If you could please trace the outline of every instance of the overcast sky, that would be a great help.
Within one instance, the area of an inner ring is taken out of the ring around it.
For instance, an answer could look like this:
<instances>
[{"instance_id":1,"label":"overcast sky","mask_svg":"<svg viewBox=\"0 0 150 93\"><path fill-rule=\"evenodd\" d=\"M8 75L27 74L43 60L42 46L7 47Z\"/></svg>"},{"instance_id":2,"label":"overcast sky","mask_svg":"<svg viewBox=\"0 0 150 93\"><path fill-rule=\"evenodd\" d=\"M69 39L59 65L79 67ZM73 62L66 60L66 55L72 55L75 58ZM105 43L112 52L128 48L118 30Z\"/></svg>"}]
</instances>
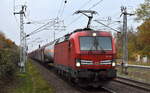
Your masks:
<instances>
[{"instance_id":1,"label":"overcast sky","mask_svg":"<svg viewBox=\"0 0 150 93\"><path fill-rule=\"evenodd\" d=\"M123 20L120 17L121 12L120 9L121 6L126 6L129 12L133 12L139 5L139 4L144 2L144 0L95 0L66 0L67 2L65 5L65 0L15 0L16 2L16 11L20 10L19 9L19 5L22 4L26 4L27 6L26 17L25 21L33 21L33 24L25 24L25 30L26 34L31 32L45 23L49 21L49 19L53 19L57 17L58 16L62 20L64 20L64 23L67 27L65 31L57 32L55 33L57 33L56 37L59 37L74 30L75 29L79 28L83 28L85 27L87 23L87 19L85 16L81 16L81 14L77 15L73 15L73 14L76 10L83 9L85 10L90 8L91 7L93 8L90 10L94 10L98 12L98 14L94 16L94 19L106 19L110 16L113 21ZM0 3L0 31L2 31L9 38L19 45L19 15L14 16L13 14L14 4L14 0L1 0ZM45 30L47 31L42 31L34 35L32 35L28 41L28 43L32 43L32 41L37 40L36 42L40 42L44 41L43 45L46 42L48 42L53 40L53 30ZM133 24L138 24L133 21L133 17L129 17L129 22L128 26L132 25L135 27L137 26ZM105 29L100 25L96 23L92 22L92 26L93 26L98 29ZM116 28L120 25L115 23L115 24L109 26ZM35 45L31 44L31 47ZM19 1L24 1L22 2ZM106 23L108 22L103 22Z\"/></svg>"}]
</instances>

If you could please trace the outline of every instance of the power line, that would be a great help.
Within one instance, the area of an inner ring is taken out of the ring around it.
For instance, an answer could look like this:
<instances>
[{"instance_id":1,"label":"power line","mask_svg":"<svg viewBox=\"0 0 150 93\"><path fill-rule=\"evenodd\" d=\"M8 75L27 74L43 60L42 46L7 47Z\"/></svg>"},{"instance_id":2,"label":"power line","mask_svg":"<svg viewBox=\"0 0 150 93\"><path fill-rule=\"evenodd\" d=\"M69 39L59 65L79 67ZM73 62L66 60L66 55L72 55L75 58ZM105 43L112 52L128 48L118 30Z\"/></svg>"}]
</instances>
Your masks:
<instances>
[{"instance_id":1,"label":"power line","mask_svg":"<svg viewBox=\"0 0 150 93\"><path fill-rule=\"evenodd\" d=\"M89 0L83 4L78 10L82 9L83 8L93 0Z\"/></svg>"},{"instance_id":2,"label":"power line","mask_svg":"<svg viewBox=\"0 0 150 93\"><path fill-rule=\"evenodd\" d=\"M69 26L76 22L81 16L82 15L78 16L77 18L70 22L68 26Z\"/></svg>"},{"instance_id":3,"label":"power line","mask_svg":"<svg viewBox=\"0 0 150 93\"><path fill-rule=\"evenodd\" d=\"M57 17L58 17L61 11L61 10L63 3L64 0L61 0L61 2L60 6L58 10Z\"/></svg>"},{"instance_id":4,"label":"power line","mask_svg":"<svg viewBox=\"0 0 150 93\"><path fill-rule=\"evenodd\" d=\"M80 10L86 6L88 5L86 4L88 4L93 0L89 0L83 4L78 10ZM69 17L73 16L71 15L68 16L64 19L69 19ZM72 25L72 22L71 23Z\"/></svg>"},{"instance_id":5,"label":"power line","mask_svg":"<svg viewBox=\"0 0 150 93\"><path fill-rule=\"evenodd\" d=\"M104 0L101 0L91 6L88 10L89 10L95 7L103 1Z\"/></svg>"},{"instance_id":6,"label":"power line","mask_svg":"<svg viewBox=\"0 0 150 93\"><path fill-rule=\"evenodd\" d=\"M66 3L67 3L67 0L62 0L61 3L60 7L58 11L57 16L57 17L61 16L60 17L63 15Z\"/></svg>"},{"instance_id":7,"label":"power line","mask_svg":"<svg viewBox=\"0 0 150 93\"><path fill-rule=\"evenodd\" d=\"M43 27L49 26L47 25L52 24L48 27L53 27L51 26L57 27L55 25L57 24L58 25L62 22L64 21L60 20L57 18L58 19L54 19L45 24L31 32L32 33L27 34L26 37L30 37L28 36L35 34L44 30L47 30ZM58 27L60 27L59 25ZM64 25L63 27L65 27ZM49 29L48 28L48 30L49 30Z\"/></svg>"},{"instance_id":8,"label":"power line","mask_svg":"<svg viewBox=\"0 0 150 93\"><path fill-rule=\"evenodd\" d=\"M121 32L117 30L113 28L112 28L105 24L97 20L93 20L96 22L106 27L111 29L112 30L116 32Z\"/></svg>"},{"instance_id":9,"label":"power line","mask_svg":"<svg viewBox=\"0 0 150 93\"><path fill-rule=\"evenodd\" d=\"M17 1L13 0L13 12L15 12L15 5L16 7L15 2Z\"/></svg>"},{"instance_id":10,"label":"power line","mask_svg":"<svg viewBox=\"0 0 150 93\"><path fill-rule=\"evenodd\" d=\"M41 29L49 24L51 22L49 22L36 29L32 32L28 34L27 33L27 37L33 34L37 33L41 31L40 29ZM52 26L55 24L51 25Z\"/></svg>"},{"instance_id":11,"label":"power line","mask_svg":"<svg viewBox=\"0 0 150 93\"><path fill-rule=\"evenodd\" d=\"M88 9L89 10L95 7L104 0L101 0L99 1L92 5L93 6ZM80 16L78 17L72 21L70 23L68 26L72 25L74 23L80 19L78 18L82 17Z\"/></svg>"},{"instance_id":12,"label":"power line","mask_svg":"<svg viewBox=\"0 0 150 93\"><path fill-rule=\"evenodd\" d=\"M63 15L66 3L67 3L67 0L65 0L64 3L61 14L60 13L60 17Z\"/></svg>"}]
</instances>

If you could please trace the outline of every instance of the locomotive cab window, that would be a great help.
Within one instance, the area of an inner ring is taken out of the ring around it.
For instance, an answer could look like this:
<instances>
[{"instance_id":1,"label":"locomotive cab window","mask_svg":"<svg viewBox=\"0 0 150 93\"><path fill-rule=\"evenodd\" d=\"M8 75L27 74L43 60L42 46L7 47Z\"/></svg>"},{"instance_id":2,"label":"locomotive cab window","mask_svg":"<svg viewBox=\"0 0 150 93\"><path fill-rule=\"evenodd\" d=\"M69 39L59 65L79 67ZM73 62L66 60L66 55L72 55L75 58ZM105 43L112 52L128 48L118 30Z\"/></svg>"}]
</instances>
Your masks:
<instances>
[{"instance_id":1,"label":"locomotive cab window","mask_svg":"<svg viewBox=\"0 0 150 93\"><path fill-rule=\"evenodd\" d=\"M80 43L80 50L86 50L84 51L88 50L86 51L92 50L90 51L94 50L92 51L101 50L112 50L112 42L111 37L103 37L105 36L101 37L103 36L99 37L101 36L92 37L88 36L88 37L81 36L83 37L79 37Z\"/></svg>"}]
</instances>

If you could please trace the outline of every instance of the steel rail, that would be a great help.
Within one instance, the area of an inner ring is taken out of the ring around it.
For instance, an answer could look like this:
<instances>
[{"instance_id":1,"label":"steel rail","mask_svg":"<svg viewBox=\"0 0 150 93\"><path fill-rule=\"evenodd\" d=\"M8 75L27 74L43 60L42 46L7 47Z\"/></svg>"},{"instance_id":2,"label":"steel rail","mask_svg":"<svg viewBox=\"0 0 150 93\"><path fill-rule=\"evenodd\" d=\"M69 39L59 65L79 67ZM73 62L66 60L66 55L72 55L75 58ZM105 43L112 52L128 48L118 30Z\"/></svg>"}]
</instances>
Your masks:
<instances>
[{"instance_id":1,"label":"steel rail","mask_svg":"<svg viewBox=\"0 0 150 93\"><path fill-rule=\"evenodd\" d=\"M127 67L137 68L150 69L150 66L137 65L129 65L128 63ZM119 66L121 66L121 64L116 65Z\"/></svg>"},{"instance_id":2,"label":"steel rail","mask_svg":"<svg viewBox=\"0 0 150 93\"><path fill-rule=\"evenodd\" d=\"M138 65L128 65L128 67L140 68L149 69L150 69L150 66L146 66Z\"/></svg>"},{"instance_id":3,"label":"steel rail","mask_svg":"<svg viewBox=\"0 0 150 93\"><path fill-rule=\"evenodd\" d=\"M100 87L99 89L103 89L103 91L102 90L97 90L97 89L96 90L93 90L93 89L86 89L81 87L82 87L76 86L75 89L76 89L82 93L101 93L101 91L102 91L102 93L103 93L103 91L106 91L104 93L118 93L113 90L112 90L106 87Z\"/></svg>"},{"instance_id":4,"label":"steel rail","mask_svg":"<svg viewBox=\"0 0 150 93\"><path fill-rule=\"evenodd\" d=\"M100 87L106 90L111 93L118 93L106 87Z\"/></svg>"},{"instance_id":5,"label":"steel rail","mask_svg":"<svg viewBox=\"0 0 150 93\"><path fill-rule=\"evenodd\" d=\"M150 84L148 83L146 83L138 81L131 79L118 76L116 80L114 80L114 81L124 84L134 87L139 88L146 91L150 91Z\"/></svg>"}]
</instances>

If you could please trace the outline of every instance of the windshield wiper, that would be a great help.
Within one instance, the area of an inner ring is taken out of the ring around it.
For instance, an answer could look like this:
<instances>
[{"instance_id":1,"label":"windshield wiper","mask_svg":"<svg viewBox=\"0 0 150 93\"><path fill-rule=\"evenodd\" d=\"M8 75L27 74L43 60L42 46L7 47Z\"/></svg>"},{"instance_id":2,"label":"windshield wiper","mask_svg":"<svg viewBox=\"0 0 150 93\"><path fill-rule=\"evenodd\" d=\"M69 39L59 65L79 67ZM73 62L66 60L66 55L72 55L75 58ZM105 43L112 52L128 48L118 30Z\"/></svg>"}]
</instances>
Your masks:
<instances>
[{"instance_id":1,"label":"windshield wiper","mask_svg":"<svg viewBox=\"0 0 150 93\"><path fill-rule=\"evenodd\" d=\"M92 50L94 50L94 47L97 51L97 44L96 39L95 37L93 41L95 41L91 43L93 43L88 51L88 53L92 53ZM92 39L93 39L93 38L92 37Z\"/></svg>"},{"instance_id":2,"label":"windshield wiper","mask_svg":"<svg viewBox=\"0 0 150 93\"><path fill-rule=\"evenodd\" d=\"M89 54L91 51L91 54L93 49L98 50L98 42L95 36L94 38L93 42L94 41L91 47L88 52Z\"/></svg>"},{"instance_id":3,"label":"windshield wiper","mask_svg":"<svg viewBox=\"0 0 150 93\"><path fill-rule=\"evenodd\" d=\"M98 41L98 45L97 45L100 49L102 52L102 53L106 53L106 52L99 43Z\"/></svg>"},{"instance_id":4,"label":"windshield wiper","mask_svg":"<svg viewBox=\"0 0 150 93\"><path fill-rule=\"evenodd\" d=\"M100 50L104 53L106 53L106 51L102 48L103 47L99 45Z\"/></svg>"},{"instance_id":5,"label":"windshield wiper","mask_svg":"<svg viewBox=\"0 0 150 93\"><path fill-rule=\"evenodd\" d=\"M95 51L101 50L103 52L101 53L106 53L106 52L102 47L101 45L100 47L100 45L97 38L96 37L92 37L94 38L93 43L89 50L88 49L88 53L92 53L92 50L97 50Z\"/></svg>"}]
</instances>

